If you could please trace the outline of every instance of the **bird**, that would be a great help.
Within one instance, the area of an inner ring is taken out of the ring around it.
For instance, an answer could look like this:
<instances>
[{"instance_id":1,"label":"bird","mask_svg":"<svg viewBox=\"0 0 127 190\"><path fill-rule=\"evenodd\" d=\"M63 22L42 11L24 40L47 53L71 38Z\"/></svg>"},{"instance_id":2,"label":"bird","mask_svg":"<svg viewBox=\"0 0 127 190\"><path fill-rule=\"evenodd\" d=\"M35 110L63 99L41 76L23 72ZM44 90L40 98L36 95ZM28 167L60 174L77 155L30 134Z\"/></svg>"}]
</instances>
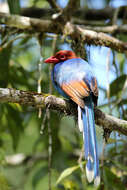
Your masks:
<instances>
[{"instance_id":1,"label":"bird","mask_svg":"<svg viewBox=\"0 0 127 190\"><path fill-rule=\"evenodd\" d=\"M81 58L76 56L76 55L73 51L67 50L59 50L55 55L48 58L43 61L46 63L53 64L53 68L51 74L51 78L54 86L57 91L64 97L70 99L77 104L78 116L78 123L79 129L83 134L84 150L85 154L86 166L86 176L89 183L93 181L95 186L98 186L100 183L99 159L98 155L95 125L94 112L94 108L97 104L98 96L98 85L97 80L93 73L92 68L88 62Z\"/></svg>"}]
</instances>

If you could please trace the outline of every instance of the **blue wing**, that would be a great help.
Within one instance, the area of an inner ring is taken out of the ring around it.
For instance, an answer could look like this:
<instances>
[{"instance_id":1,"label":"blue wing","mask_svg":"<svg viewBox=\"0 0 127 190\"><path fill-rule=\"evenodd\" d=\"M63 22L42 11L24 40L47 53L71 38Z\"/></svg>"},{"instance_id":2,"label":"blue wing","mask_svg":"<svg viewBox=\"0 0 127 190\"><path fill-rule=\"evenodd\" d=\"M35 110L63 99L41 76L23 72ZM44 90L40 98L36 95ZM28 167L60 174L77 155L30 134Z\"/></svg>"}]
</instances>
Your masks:
<instances>
[{"instance_id":1,"label":"blue wing","mask_svg":"<svg viewBox=\"0 0 127 190\"><path fill-rule=\"evenodd\" d=\"M80 101L85 97L89 96L88 95L87 93L89 90L89 94L92 94L92 97L95 104L97 104L98 93L97 82L95 77L92 71L92 69L90 65L87 62L80 58L75 58L62 62L61 62L55 65L53 69L52 76L52 80L55 87L58 92L63 96L67 98L71 97L68 94L69 91L71 92L70 86L69 85L75 82L76 83L74 88L75 88L78 81L81 83L80 88L78 84L77 86L78 88L78 92L81 91L80 94L82 95L81 97L78 93L79 97ZM82 103L83 105L80 104L81 107L84 107L83 100ZM82 86L84 89L84 93L82 90ZM68 93L67 91L67 86L69 90ZM79 99L78 102L76 102L78 105ZM66 89L65 91L65 87L66 85ZM76 97L77 97L76 93L75 96ZM64 85L64 90L63 88Z\"/></svg>"}]
</instances>

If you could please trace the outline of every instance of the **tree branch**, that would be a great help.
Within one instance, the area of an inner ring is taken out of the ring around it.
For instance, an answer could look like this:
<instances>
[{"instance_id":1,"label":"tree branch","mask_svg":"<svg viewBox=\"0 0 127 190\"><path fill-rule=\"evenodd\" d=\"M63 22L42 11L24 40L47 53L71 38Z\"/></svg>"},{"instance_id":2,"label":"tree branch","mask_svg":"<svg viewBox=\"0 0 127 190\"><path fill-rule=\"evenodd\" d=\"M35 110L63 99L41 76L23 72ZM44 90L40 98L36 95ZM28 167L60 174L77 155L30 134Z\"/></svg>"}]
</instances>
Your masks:
<instances>
[{"instance_id":1,"label":"tree branch","mask_svg":"<svg viewBox=\"0 0 127 190\"><path fill-rule=\"evenodd\" d=\"M67 35L71 36L72 39L78 38L80 36L82 41L86 42L85 43L103 46L109 47L117 51L121 52L125 52L127 49L127 43L125 43L121 41L116 38L110 36L101 32L98 32L98 33L94 31L86 29L86 28L79 25L75 25L70 23L71 22L67 22L65 26L60 23L61 21L48 20L34 19L32 18L15 15L11 15L3 13L0 13L0 24L5 24L10 27L17 27L15 28L20 29L30 32L28 31L40 32L59 33L61 33L62 34L64 30L64 34ZM125 26L124 28L124 32L127 28L127 26Z\"/></svg>"},{"instance_id":2,"label":"tree branch","mask_svg":"<svg viewBox=\"0 0 127 190\"><path fill-rule=\"evenodd\" d=\"M108 47L120 52L124 52L127 51L127 43L121 41L114 37L113 37L101 32L97 32L92 30L89 30L84 27L78 25L74 25L68 22L65 27L65 34L68 33L66 34L70 35L73 39L79 36L81 37L82 42L84 41L85 43L90 44L104 46Z\"/></svg>"},{"instance_id":3,"label":"tree branch","mask_svg":"<svg viewBox=\"0 0 127 190\"><path fill-rule=\"evenodd\" d=\"M54 95L48 95L41 93L41 94L34 92L18 90L5 88L0 88L0 103L7 103L9 102L14 103L18 103L22 105L32 106L39 107L47 107L52 110L56 110L67 115L77 116L77 105L67 100L53 96ZM103 127L104 129L108 129L112 131L116 131L121 133L127 136L127 121L119 119L104 113L100 110L96 108L95 109L95 116L96 124Z\"/></svg>"},{"instance_id":4,"label":"tree branch","mask_svg":"<svg viewBox=\"0 0 127 190\"><path fill-rule=\"evenodd\" d=\"M125 25L118 26L118 25L104 26L85 26L85 29L92 30L98 32L102 32L112 34L116 33L114 34L119 33L127 33L127 24L123 24Z\"/></svg>"},{"instance_id":5,"label":"tree branch","mask_svg":"<svg viewBox=\"0 0 127 190\"><path fill-rule=\"evenodd\" d=\"M107 7L103 9L88 9L87 7L85 8L84 8L76 10L74 9L73 15L71 15L75 18L79 18L83 20L94 20L98 21L102 20L112 19L113 16L116 9L111 7ZM22 8L21 11L21 15L24 16L32 17L37 18L51 18L51 16L56 12L52 9L47 9L34 7L30 7L28 8ZM120 6L120 12L119 10L118 18L123 18L126 12L127 11L126 6L122 6L121 8ZM70 0L73 1L75 3L77 0L76 1ZM47 0L50 1L52 0ZM53 4L52 6L54 6ZM70 3L71 5L71 2Z\"/></svg>"},{"instance_id":6,"label":"tree branch","mask_svg":"<svg viewBox=\"0 0 127 190\"><path fill-rule=\"evenodd\" d=\"M5 24L10 27L16 27L18 29L26 30L31 31L29 30L34 30L36 29L35 33L36 32L38 31L43 32L47 32L51 30L50 25L53 23L49 20L45 20L35 19L27 17L20 16L16 15L12 15L5 13L0 13L0 24Z\"/></svg>"}]
</instances>

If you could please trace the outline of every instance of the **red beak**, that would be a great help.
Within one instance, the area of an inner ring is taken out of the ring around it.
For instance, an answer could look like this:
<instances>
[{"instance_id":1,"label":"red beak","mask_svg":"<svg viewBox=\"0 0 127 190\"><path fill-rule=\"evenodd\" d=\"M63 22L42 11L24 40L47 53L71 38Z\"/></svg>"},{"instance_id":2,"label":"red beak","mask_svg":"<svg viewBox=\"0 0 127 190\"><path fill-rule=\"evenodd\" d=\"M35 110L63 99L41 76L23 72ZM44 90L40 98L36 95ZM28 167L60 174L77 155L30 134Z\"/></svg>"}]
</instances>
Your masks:
<instances>
[{"instance_id":1,"label":"red beak","mask_svg":"<svg viewBox=\"0 0 127 190\"><path fill-rule=\"evenodd\" d=\"M59 59L55 58L57 57L52 56L43 61L46 63L58 63L59 61Z\"/></svg>"}]
</instances>

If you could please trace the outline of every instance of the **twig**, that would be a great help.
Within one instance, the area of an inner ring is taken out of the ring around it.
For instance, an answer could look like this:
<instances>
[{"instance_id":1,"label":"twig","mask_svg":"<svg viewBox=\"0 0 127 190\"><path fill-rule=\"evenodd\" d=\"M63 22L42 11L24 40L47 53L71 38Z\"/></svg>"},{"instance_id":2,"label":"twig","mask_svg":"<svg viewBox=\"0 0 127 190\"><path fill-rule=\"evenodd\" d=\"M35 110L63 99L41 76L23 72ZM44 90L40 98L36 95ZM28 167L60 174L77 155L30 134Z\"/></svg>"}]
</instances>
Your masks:
<instances>
[{"instance_id":1,"label":"twig","mask_svg":"<svg viewBox=\"0 0 127 190\"><path fill-rule=\"evenodd\" d=\"M49 4L50 4L52 8L56 9L57 11L61 11L62 10L57 4L55 0L47 0Z\"/></svg>"},{"instance_id":2,"label":"twig","mask_svg":"<svg viewBox=\"0 0 127 190\"><path fill-rule=\"evenodd\" d=\"M68 16L68 20L72 19L71 18L71 17L75 11L77 8L78 10L78 6L79 0L69 0L69 1L66 7L64 8L63 13L67 18ZM71 10L71 11L70 12L70 10Z\"/></svg>"},{"instance_id":3,"label":"twig","mask_svg":"<svg viewBox=\"0 0 127 190\"><path fill-rule=\"evenodd\" d=\"M106 142L104 138L103 141L102 152L100 160L101 162L101 169L102 167L101 173L102 171L101 176L105 175L104 174L104 164L105 156Z\"/></svg>"},{"instance_id":4,"label":"twig","mask_svg":"<svg viewBox=\"0 0 127 190\"><path fill-rule=\"evenodd\" d=\"M113 16L112 21L112 25L117 25L117 21L119 12L120 11L120 7L116 8L116 9ZM117 152L117 139L116 141L117 138L115 130L113 133L114 133L114 137L115 141L114 144L115 148L115 152ZM117 67L113 56L113 62L116 70L116 74L118 78L118 76ZM112 109L110 104L108 105L110 105L109 109L110 107L110 112L108 113L112 114ZM110 99L109 97L109 101L110 103ZM115 56L115 55L116 54L112 55ZM114 35L115 35L115 34L114 33Z\"/></svg>"},{"instance_id":5,"label":"twig","mask_svg":"<svg viewBox=\"0 0 127 190\"><path fill-rule=\"evenodd\" d=\"M107 77L106 76L107 80L107 96L109 108L110 112L109 112L111 115L111 111L110 98L110 85L109 78L110 64L110 59L111 49L109 49L107 55L106 67L106 71Z\"/></svg>"},{"instance_id":6,"label":"twig","mask_svg":"<svg viewBox=\"0 0 127 190\"><path fill-rule=\"evenodd\" d=\"M48 109L47 107L45 110L45 112L43 118L42 124L41 125L40 134L43 135L44 131L46 124L45 126L47 117ZM41 109L41 108L40 107L40 109Z\"/></svg>"},{"instance_id":7,"label":"twig","mask_svg":"<svg viewBox=\"0 0 127 190\"><path fill-rule=\"evenodd\" d=\"M43 57L42 51L42 47L43 35L38 35L38 40L40 51L40 56L41 56L39 61L38 64L38 77L37 92L40 93L41 93L41 89L42 77L42 72L41 74L42 69ZM41 118L42 113L42 109L40 108L39 107L38 117Z\"/></svg>"},{"instance_id":8,"label":"twig","mask_svg":"<svg viewBox=\"0 0 127 190\"><path fill-rule=\"evenodd\" d=\"M82 161L84 154L83 156L84 152L84 146L82 146L82 147L79 158L78 159L78 163L80 166L81 171L84 172L83 163L82 165Z\"/></svg>"},{"instance_id":9,"label":"twig","mask_svg":"<svg viewBox=\"0 0 127 190\"><path fill-rule=\"evenodd\" d=\"M49 185L49 190L51 190L51 178L52 180L51 175L52 173L51 172L52 166L51 168L52 160L52 135L50 121L51 117L50 119L51 115L49 109L48 110L47 114L48 124L48 171L49 179L48 177Z\"/></svg>"},{"instance_id":10,"label":"twig","mask_svg":"<svg viewBox=\"0 0 127 190\"><path fill-rule=\"evenodd\" d=\"M30 37L30 35L21 35L17 36L12 39L8 41L6 41L7 39L5 41L5 38L3 42L2 40L1 48L4 49L12 45L13 42L19 39L23 38Z\"/></svg>"},{"instance_id":11,"label":"twig","mask_svg":"<svg viewBox=\"0 0 127 190\"><path fill-rule=\"evenodd\" d=\"M49 137L48 141L49 139L48 152L48 165L49 181L49 190L51 190L51 178L52 172L51 174L52 169L51 171L52 167L51 165L52 163L52 134L51 121L50 123L51 118L51 114L49 108L47 112L48 126L48 139ZM49 85L49 92L51 95L53 91L51 79L52 65L50 65L49 70L49 82L50 80ZM55 53L56 45L57 36L54 36L52 44L52 55Z\"/></svg>"},{"instance_id":12,"label":"twig","mask_svg":"<svg viewBox=\"0 0 127 190\"><path fill-rule=\"evenodd\" d=\"M104 138L103 141L102 151L101 158L101 165L103 169L105 157L105 153L106 143Z\"/></svg>"},{"instance_id":13,"label":"twig","mask_svg":"<svg viewBox=\"0 0 127 190\"><path fill-rule=\"evenodd\" d=\"M41 63L42 65L43 58L40 58L40 59L38 63L38 81L37 92L40 93L41 93L41 83L42 79L41 72ZM41 118L42 112L41 108L39 108L38 117Z\"/></svg>"},{"instance_id":14,"label":"twig","mask_svg":"<svg viewBox=\"0 0 127 190\"><path fill-rule=\"evenodd\" d=\"M77 4L79 0L74 1L76 0L69 0L69 1L66 8L65 9L69 11L69 10L73 11L74 8L74 11L77 7L78 9Z\"/></svg>"},{"instance_id":15,"label":"twig","mask_svg":"<svg viewBox=\"0 0 127 190\"><path fill-rule=\"evenodd\" d=\"M117 24L118 15L120 10L120 7L116 8L116 10L114 11L113 20L112 18L112 23L113 25Z\"/></svg>"}]
</instances>

